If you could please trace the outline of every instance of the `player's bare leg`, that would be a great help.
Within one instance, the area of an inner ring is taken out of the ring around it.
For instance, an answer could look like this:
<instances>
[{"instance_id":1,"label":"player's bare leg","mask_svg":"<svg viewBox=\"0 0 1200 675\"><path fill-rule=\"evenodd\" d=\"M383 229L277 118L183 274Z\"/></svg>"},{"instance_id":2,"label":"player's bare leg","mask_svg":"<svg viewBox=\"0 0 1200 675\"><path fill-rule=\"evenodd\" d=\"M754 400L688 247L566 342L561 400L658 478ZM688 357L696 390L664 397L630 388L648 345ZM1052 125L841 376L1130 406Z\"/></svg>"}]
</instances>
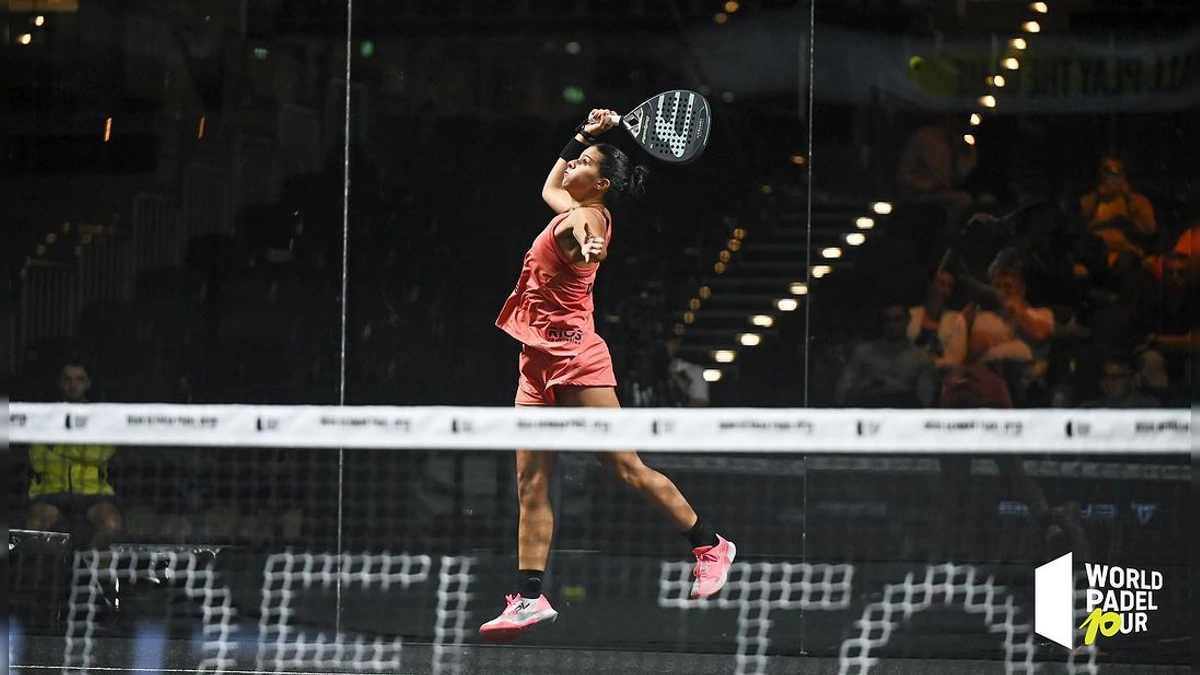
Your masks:
<instances>
[{"instance_id":1,"label":"player's bare leg","mask_svg":"<svg viewBox=\"0 0 1200 675\"><path fill-rule=\"evenodd\" d=\"M554 517L549 495L550 484L557 458L556 452L517 450L516 455L517 488L519 508L518 531L518 567L523 580L520 593L506 596L506 608L499 616L480 627L480 634L487 640L500 643L512 641L524 632L544 623L553 622L558 615L541 591L541 577L546 568L554 527Z\"/></svg>"},{"instance_id":2,"label":"player's bare leg","mask_svg":"<svg viewBox=\"0 0 1200 675\"><path fill-rule=\"evenodd\" d=\"M644 464L638 454L632 450L597 453L598 460L621 481L638 491L645 499L661 511L692 541L697 563L694 573L696 580L692 590L693 597L707 597L719 592L726 582L729 568L736 556L736 545L702 526L695 511L678 488L668 477ZM559 387L558 400L564 405L582 407L621 407L613 387Z\"/></svg>"},{"instance_id":3,"label":"player's bare leg","mask_svg":"<svg viewBox=\"0 0 1200 675\"><path fill-rule=\"evenodd\" d=\"M554 529L554 519L550 496L550 482L558 456L554 452L518 450L516 454L516 468L519 511L518 536L518 560L520 569L545 570Z\"/></svg>"}]
</instances>

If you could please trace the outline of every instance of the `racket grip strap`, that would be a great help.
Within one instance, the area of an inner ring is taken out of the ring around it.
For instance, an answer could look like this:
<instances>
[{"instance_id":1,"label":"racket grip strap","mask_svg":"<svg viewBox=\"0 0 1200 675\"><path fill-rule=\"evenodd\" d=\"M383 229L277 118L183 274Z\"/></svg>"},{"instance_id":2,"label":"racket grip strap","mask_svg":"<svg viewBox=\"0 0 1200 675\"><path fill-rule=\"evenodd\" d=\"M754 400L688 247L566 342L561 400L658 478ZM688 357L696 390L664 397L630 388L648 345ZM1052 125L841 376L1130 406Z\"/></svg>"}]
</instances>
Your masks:
<instances>
[{"instance_id":1,"label":"racket grip strap","mask_svg":"<svg viewBox=\"0 0 1200 675\"><path fill-rule=\"evenodd\" d=\"M588 132L586 131L584 122L576 127L576 133L580 135L588 145L593 145L597 143L597 138Z\"/></svg>"}]
</instances>

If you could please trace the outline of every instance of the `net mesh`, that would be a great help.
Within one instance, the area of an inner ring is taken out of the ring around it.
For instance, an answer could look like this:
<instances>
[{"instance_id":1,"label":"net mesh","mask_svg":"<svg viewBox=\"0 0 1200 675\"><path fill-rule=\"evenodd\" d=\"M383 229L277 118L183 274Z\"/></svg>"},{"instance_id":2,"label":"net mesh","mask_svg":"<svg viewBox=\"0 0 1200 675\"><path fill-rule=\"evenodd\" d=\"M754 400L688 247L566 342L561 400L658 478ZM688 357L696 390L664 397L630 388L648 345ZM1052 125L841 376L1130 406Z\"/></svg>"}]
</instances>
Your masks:
<instances>
[{"instance_id":1,"label":"net mesh","mask_svg":"<svg viewBox=\"0 0 1200 675\"><path fill-rule=\"evenodd\" d=\"M1175 436L1175 442L1125 450L977 454L969 443L952 453L941 429L916 439L892 438L896 451L789 452L745 438L722 451L686 452L660 449L643 457L673 479L705 520L738 544L739 554L723 591L707 600L690 599L693 562L686 539L586 453L561 453L553 488L557 528L544 588L562 616L555 625L503 650L483 644L476 628L503 609L503 595L515 591L517 511L511 453L488 450L338 448L172 444L180 432L164 432L151 444L120 444L107 469L122 519L110 542L94 549L97 530L73 504L58 531L10 530L10 656L14 665L82 671L321 672L429 673L611 671L765 674L808 670L844 674L913 672L1094 673L1177 672L1188 663L1190 496L1191 467L1179 412L1142 412L1129 423ZM1041 636L1035 624L1035 568L1067 550L1083 561L1161 572L1166 582L1154 592L1140 631L1130 609L1127 630L1084 645L1088 579L1075 575L1072 650ZM25 430L9 454L14 484L27 485L32 431ZM21 488L10 493L10 513L23 515L28 500ZM1086 417L1073 410L1056 421L1059 432ZM88 443L107 442L102 427L80 432ZM791 411L811 416L818 437L825 419L813 411ZM1005 414L975 411L1003 428Z\"/></svg>"}]
</instances>

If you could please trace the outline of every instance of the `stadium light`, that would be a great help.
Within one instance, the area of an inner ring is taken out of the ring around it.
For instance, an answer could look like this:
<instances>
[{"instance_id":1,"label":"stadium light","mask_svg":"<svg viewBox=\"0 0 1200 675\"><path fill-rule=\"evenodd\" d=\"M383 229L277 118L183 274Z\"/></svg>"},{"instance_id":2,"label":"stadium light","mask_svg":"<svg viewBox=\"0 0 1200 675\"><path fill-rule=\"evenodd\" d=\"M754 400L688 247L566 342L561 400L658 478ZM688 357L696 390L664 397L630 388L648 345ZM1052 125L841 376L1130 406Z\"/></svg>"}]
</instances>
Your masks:
<instances>
[{"instance_id":1,"label":"stadium light","mask_svg":"<svg viewBox=\"0 0 1200 675\"><path fill-rule=\"evenodd\" d=\"M715 350L711 352L712 359L716 362L726 364L731 363L736 359L737 351L726 349L721 350Z\"/></svg>"},{"instance_id":2,"label":"stadium light","mask_svg":"<svg viewBox=\"0 0 1200 675\"><path fill-rule=\"evenodd\" d=\"M740 344L747 347L756 346L761 343L761 335L756 333L742 333L737 336L737 338Z\"/></svg>"}]
</instances>

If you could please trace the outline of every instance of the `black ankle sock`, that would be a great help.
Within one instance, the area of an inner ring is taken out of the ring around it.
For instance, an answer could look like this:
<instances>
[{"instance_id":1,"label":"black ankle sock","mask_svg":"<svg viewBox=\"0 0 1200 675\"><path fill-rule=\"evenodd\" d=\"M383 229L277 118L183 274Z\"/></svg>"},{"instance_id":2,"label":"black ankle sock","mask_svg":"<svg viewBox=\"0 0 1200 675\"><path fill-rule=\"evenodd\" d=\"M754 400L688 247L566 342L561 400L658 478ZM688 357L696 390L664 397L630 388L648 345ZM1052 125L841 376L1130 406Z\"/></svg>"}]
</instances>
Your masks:
<instances>
[{"instance_id":1,"label":"black ankle sock","mask_svg":"<svg viewBox=\"0 0 1200 675\"><path fill-rule=\"evenodd\" d=\"M532 599L537 599L542 593L542 578L544 574L544 570L535 570L519 569L520 579L520 593L523 598Z\"/></svg>"},{"instance_id":2,"label":"black ankle sock","mask_svg":"<svg viewBox=\"0 0 1200 675\"><path fill-rule=\"evenodd\" d=\"M698 519L695 525L689 530L683 534L689 541L694 549L705 546L715 546L718 542L717 536L715 532L704 524Z\"/></svg>"}]
</instances>

